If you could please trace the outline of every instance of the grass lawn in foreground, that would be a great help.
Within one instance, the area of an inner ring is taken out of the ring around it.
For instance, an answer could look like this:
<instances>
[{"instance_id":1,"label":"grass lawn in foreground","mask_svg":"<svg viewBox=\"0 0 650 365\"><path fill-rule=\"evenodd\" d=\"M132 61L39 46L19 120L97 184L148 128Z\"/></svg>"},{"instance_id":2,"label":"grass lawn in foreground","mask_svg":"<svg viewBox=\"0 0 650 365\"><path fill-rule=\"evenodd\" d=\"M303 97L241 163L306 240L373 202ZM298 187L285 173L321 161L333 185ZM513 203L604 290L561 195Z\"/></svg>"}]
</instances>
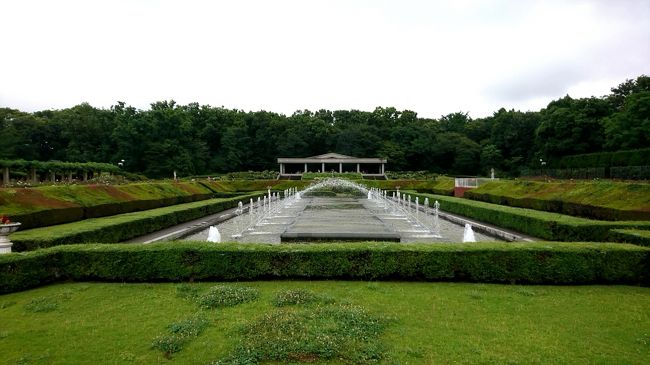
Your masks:
<instances>
[{"instance_id":1,"label":"grass lawn in foreground","mask_svg":"<svg viewBox=\"0 0 650 365\"><path fill-rule=\"evenodd\" d=\"M558 364L570 363L647 364L650 359L650 288L623 286L532 286L453 283L330 281L258 281L241 283L151 284L66 283L0 296L0 364L206 364L231 355L244 336L240 327L253 323L273 345L274 330L285 328L263 328L271 322L257 319L272 313L286 315L303 311L322 314L319 308L342 308L349 305L359 306L384 324L383 329L363 332L372 341L367 351L382 354L380 363L393 364L481 363L535 363ZM208 319L209 326L167 359L161 351L151 348L154 339L171 331L168 326L198 314ZM178 294L196 291L200 295L221 284L228 286L256 288L259 295L235 306L201 309L198 302ZM303 289L316 296L321 302L279 308L273 305L277 293L289 289ZM300 354L294 358L320 364L338 364L340 360L321 361L318 357ZM312 320L316 332L334 323L330 318ZM365 326L364 321L355 318L337 322ZM249 333L245 343L255 344L255 334ZM283 339L292 341L291 333L282 333Z\"/></svg>"}]
</instances>

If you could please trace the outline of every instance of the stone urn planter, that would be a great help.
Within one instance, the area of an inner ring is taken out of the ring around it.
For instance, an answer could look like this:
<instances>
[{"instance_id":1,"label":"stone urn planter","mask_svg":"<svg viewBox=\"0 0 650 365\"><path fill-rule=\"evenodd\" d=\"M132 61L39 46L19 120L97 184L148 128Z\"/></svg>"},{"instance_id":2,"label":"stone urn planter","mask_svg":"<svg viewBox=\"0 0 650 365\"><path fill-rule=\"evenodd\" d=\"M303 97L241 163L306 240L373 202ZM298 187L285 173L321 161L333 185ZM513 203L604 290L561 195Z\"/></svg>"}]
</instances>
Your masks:
<instances>
[{"instance_id":1,"label":"stone urn planter","mask_svg":"<svg viewBox=\"0 0 650 365\"><path fill-rule=\"evenodd\" d=\"M9 239L8 235L16 231L20 226L22 224L17 222L15 223L0 224L0 254L11 253L11 248L13 244Z\"/></svg>"}]
</instances>

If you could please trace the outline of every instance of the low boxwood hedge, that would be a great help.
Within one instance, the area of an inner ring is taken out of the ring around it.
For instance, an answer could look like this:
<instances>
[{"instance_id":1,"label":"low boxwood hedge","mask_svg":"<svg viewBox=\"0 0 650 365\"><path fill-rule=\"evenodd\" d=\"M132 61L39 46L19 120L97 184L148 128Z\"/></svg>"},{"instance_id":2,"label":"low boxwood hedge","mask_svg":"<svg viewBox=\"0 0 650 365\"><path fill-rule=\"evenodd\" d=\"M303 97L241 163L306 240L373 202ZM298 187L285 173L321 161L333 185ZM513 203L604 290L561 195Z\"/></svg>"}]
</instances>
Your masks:
<instances>
[{"instance_id":1,"label":"low boxwood hedge","mask_svg":"<svg viewBox=\"0 0 650 365\"><path fill-rule=\"evenodd\" d=\"M262 244L222 244L173 242L145 245L116 244L112 245L70 245L24 253L14 253L0 256L0 293L7 293L61 280L85 281L89 280L149 282L156 281L285 279L289 278L330 279L380 279L555 284L618 283L649 284L650 248L623 244L574 243L475 243L417 244L373 243L268 245Z\"/></svg>"},{"instance_id":2,"label":"low boxwood hedge","mask_svg":"<svg viewBox=\"0 0 650 365\"><path fill-rule=\"evenodd\" d=\"M650 230L621 229L614 229L610 232L610 236L615 240L619 242L623 242L637 244L646 246L650 246Z\"/></svg>"},{"instance_id":3,"label":"low boxwood hedge","mask_svg":"<svg viewBox=\"0 0 650 365\"><path fill-rule=\"evenodd\" d=\"M445 211L481 221L543 239L555 241L590 241L595 242L616 241L615 236L611 236L610 231L614 229L628 228L641 228L650 229L650 221L620 221L616 222L591 220L555 213L544 212L530 209L518 208L452 197L426 194L410 194L414 197L419 196L421 201L428 197L431 206L436 199L441 203L440 209Z\"/></svg>"},{"instance_id":4,"label":"low boxwood hedge","mask_svg":"<svg viewBox=\"0 0 650 365\"><path fill-rule=\"evenodd\" d=\"M108 217L88 219L77 222L16 232L10 237L14 244L13 251L19 251L32 250L66 244L92 242L118 242L150 233L181 223L219 212L237 206L239 201L247 202L251 198L256 198L263 193L242 195L234 198L220 199L213 199L138 212L115 215Z\"/></svg>"}]
</instances>

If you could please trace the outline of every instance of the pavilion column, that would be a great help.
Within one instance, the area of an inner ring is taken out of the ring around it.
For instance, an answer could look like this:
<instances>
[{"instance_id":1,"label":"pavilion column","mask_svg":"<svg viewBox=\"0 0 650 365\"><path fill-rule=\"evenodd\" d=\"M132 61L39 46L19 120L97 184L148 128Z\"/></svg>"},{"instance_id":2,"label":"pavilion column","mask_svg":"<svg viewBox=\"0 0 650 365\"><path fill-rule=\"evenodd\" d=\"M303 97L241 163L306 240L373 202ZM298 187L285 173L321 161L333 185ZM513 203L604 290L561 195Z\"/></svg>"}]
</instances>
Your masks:
<instances>
[{"instance_id":1,"label":"pavilion column","mask_svg":"<svg viewBox=\"0 0 650 365\"><path fill-rule=\"evenodd\" d=\"M307 169L308 167L306 162L304 165L304 168L303 173L307 173Z\"/></svg>"},{"instance_id":2,"label":"pavilion column","mask_svg":"<svg viewBox=\"0 0 650 365\"><path fill-rule=\"evenodd\" d=\"M321 171L323 174L325 171L325 164L323 161Z\"/></svg>"},{"instance_id":3,"label":"pavilion column","mask_svg":"<svg viewBox=\"0 0 650 365\"><path fill-rule=\"evenodd\" d=\"M357 173L360 173L360 165L358 162L356 165L356 169Z\"/></svg>"},{"instance_id":4,"label":"pavilion column","mask_svg":"<svg viewBox=\"0 0 650 365\"><path fill-rule=\"evenodd\" d=\"M342 173L342 164L340 161L339 166L339 173Z\"/></svg>"},{"instance_id":5,"label":"pavilion column","mask_svg":"<svg viewBox=\"0 0 650 365\"><path fill-rule=\"evenodd\" d=\"M381 167L381 173L382 175L385 174L385 166L382 162Z\"/></svg>"},{"instance_id":6,"label":"pavilion column","mask_svg":"<svg viewBox=\"0 0 650 365\"><path fill-rule=\"evenodd\" d=\"M3 184L7 186L9 185L10 181L9 169L8 167L4 167L3 170Z\"/></svg>"},{"instance_id":7,"label":"pavilion column","mask_svg":"<svg viewBox=\"0 0 650 365\"><path fill-rule=\"evenodd\" d=\"M30 175L32 183L32 184L36 184L38 183L37 178L36 170L35 168L31 168L30 171Z\"/></svg>"}]
</instances>

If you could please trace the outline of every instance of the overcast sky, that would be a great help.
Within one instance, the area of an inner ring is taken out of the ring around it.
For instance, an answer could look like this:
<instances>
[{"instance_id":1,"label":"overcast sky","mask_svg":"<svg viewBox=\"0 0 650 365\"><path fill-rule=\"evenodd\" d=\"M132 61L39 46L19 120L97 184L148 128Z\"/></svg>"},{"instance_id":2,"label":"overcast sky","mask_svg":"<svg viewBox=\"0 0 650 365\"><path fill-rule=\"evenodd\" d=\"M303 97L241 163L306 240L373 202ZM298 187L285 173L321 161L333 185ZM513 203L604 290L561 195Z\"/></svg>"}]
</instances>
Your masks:
<instances>
[{"instance_id":1,"label":"overcast sky","mask_svg":"<svg viewBox=\"0 0 650 365\"><path fill-rule=\"evenodd\" d=\"M106 109L120 100L144 110L154 101L173 99L182 104L193 102L246 110L265 110L288 114L300 109L349 109L372 110L379 105L414 110L422 117L433 117L463 110L475 118L490 115L501 107L537 111L550 101L568 94L574 97L602 96L624 80L650 73L650 0L482 1L404 1L317 1L249 0L230 1L44 0L0 0L0 106L30 111L71 107L82 102Z\"/></svg>"}]
</instances>

